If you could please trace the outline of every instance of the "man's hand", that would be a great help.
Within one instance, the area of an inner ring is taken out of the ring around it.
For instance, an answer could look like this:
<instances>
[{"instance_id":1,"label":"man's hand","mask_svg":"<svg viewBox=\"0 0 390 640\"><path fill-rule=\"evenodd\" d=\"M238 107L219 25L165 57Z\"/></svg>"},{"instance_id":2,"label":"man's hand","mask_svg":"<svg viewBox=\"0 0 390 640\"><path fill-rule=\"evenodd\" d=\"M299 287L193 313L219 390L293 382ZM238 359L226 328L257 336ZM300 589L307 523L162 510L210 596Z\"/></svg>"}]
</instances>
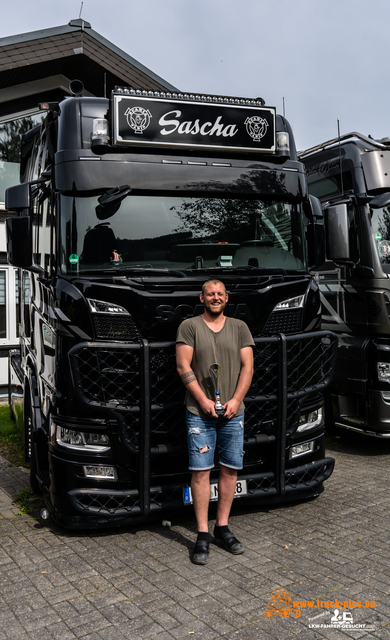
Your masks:
<instances>
[{"instance_id":1,"label":"man's hand","mask_svg":"<svg viewBox=\"0 0 390 640\"><path fill-rule=\"evenodd\" d=\"M236 415L240 402L233 398L223 405L223 407L225 410L224 418L229 419L233 418Z\"/></svg>"},{"instance_id":2,"label":"man's hand","mask_svg":"<svg viewBox=\"0 0 390 640\"><path fill-rule=\"evenodd\" d=\"M238 382L234 396L223 406L225 410L225 417L229 419L233 418L236 414L239 406L243 400L250 386L253 375L253 351L252 347L245 347L241 349L241 369Z\"/></svg>"},{"instance_id":3,"label":"man's hand","mask_svg":"<svg viewBox=\"0 0 390 640\"><path fill-rule=\"evenodd\" d=\"M218 418L218 415L215 410L215 403L211 400L204 396L204 400L198 400L201 409L204 414L210 417L214 418Z\"/></svg>"}]
</instances>

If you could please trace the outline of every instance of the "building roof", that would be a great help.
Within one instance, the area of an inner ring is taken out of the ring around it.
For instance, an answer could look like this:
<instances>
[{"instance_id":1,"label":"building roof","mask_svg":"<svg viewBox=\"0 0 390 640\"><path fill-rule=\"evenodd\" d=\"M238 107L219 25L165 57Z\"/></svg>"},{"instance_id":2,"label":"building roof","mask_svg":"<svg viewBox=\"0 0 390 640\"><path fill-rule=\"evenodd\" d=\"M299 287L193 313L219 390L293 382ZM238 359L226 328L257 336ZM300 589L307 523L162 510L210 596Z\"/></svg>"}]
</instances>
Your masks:
<instances>
[{"instance_id":1,"label":"building roof","mask_svg":"<svg viewBox=\"0 0 390 640\"><path fill-rule=\"evenodd\" d=\"M69 84L71 80L77 79L82 81L85 88L84 95L109 96L112 89L117 85L152 90L177 90L173 86L117 47L92 29L90 24L81 19L71 21L68 25L13 36L0 39L0 117L36 108L38 102L60 100L66 95L70 95Z\"/></svg>"}]
</instances>

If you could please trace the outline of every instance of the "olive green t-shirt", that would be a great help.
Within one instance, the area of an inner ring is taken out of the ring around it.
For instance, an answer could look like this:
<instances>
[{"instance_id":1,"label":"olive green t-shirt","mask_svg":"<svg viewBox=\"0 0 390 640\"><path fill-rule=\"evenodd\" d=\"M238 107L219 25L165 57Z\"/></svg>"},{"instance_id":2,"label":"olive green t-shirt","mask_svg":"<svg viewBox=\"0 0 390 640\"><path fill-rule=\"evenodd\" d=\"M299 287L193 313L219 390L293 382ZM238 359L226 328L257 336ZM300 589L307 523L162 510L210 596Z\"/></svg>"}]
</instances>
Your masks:
<instances>
[{"instance_id":1,"label":"olive green t-shirt","mask_svg":"<svg viewBox=\"0 0 390 640\"><path fill-rule=\"evenodd\" d=\"M241 349L250 346L254 346L254 342L248 327L245 322L234 318L226 317L224 326L219 332L215 332L206 324L200 315L183 321L178 329L176 343L184 343L192 347L194 351L191 366L199 384L207 397L215 401L215 393L210 376L209 370L210 364L217 363L221 365L220 388L220 400L223 405L234 396L241 370ZM200 416L204 415L195 399L187 389L185 400L186 407L191 413ZM242 401L237 411L237 416L245 409Z\"/></svg>"}]
</instances>

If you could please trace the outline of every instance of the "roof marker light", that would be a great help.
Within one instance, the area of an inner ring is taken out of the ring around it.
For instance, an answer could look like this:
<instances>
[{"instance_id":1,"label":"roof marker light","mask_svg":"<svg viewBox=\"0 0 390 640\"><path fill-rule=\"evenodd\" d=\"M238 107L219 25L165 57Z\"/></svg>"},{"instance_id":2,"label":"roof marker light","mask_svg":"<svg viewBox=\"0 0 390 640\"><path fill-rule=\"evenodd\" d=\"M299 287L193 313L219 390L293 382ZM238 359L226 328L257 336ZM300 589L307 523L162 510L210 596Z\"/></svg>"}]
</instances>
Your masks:
<instances>
[{"instance_id":1,"label":"roof marker light","mask_svg":"<svg viewBox=\"0 0 390 640\"><path fill-rule=\"evenodd\" d=\"M290 154L290 150L289 135L287 132L283 131L278 131L276 135L277 135L277 149L279 154L282 155L289 156Z\"/></svg>"},{"instance_id":2,"label":"roof marker light","mask_svg":"<svg viewBox=\"0 0 390 640\"><path fill-rule=\"evenodd\" d=\"M109 125L108 121L104 118L93 119L92 131L91 138L92 144L109 144Z\"/></svg>"}]
</instances>

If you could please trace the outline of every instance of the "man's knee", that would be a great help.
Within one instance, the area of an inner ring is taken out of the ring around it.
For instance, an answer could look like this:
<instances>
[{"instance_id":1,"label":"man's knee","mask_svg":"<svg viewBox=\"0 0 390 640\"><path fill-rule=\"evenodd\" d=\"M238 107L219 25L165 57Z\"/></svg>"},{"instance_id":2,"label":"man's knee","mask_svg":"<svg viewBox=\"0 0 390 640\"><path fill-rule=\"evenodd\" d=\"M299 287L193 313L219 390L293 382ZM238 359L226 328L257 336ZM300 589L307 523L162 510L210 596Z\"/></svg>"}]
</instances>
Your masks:
<instances>
[{"instance_id":1,"label":"man's knee","mask_svg":"<svg viewBox=\"0 0 390 640\"><path fill-rule=\"evenodd\" d=\"M220 464L220 475L227 477L237 478L237 470L235 469L233 469L222 464Z\"/></svg>"},{"instance_id":2,"label":"man's knee","mask_svg":"<svg viewBox=\"0 0 390 640\"><path fill-rule=\"evenodd\" d=\"M209 480L210 474L210 470L196 470L192 471L192 480L197 483L199 484L210 481Z\"/></svg>"}]
</instances>

